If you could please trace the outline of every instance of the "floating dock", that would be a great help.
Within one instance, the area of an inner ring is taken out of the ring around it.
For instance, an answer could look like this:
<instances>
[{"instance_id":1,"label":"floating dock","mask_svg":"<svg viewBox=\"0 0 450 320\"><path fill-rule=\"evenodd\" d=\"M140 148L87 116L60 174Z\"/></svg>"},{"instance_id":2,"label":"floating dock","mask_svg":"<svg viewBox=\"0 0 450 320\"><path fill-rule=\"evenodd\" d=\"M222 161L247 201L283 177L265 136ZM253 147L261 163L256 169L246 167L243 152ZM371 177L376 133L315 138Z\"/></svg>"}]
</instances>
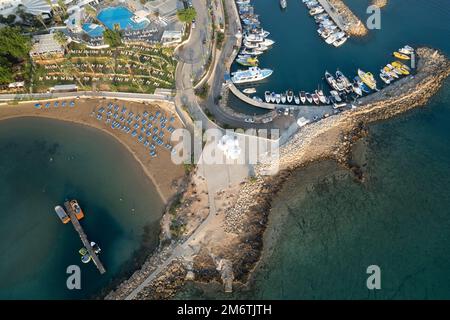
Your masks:
<instances>
[{"instance_id":1,"label":"floating dock","mask_svg":"<svg viewBox=\"0 0 450 320\"><path fill-rule=\"evenodd\" d=\"M106 271L105 267L104 267L95 251L91 245L91 243L88 239L87 236L78 220L77 216L69 202L70 201L66 201L64 204L66 211L69 216L72 223L75 229L79 235L84 246L87 250L93 261L100 273L100 274L104 274Z\"/></svg>"}]
</instances>

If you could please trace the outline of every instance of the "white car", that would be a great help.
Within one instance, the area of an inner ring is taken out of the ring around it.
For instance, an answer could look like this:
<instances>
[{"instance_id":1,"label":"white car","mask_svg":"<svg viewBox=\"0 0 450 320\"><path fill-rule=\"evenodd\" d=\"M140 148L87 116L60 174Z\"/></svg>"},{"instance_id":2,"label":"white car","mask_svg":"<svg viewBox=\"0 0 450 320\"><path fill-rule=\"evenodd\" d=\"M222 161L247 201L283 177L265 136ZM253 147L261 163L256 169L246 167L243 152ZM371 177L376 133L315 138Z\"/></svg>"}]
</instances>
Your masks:
<instances>
[{"instance_id":1,"label":"white car","mask_svg":"<svg viewBox=\"0 0 450 320\"><path fill-rule=\"evenodd\" d=\"M256 121L252 118L246 118L243 120L247 123L253 123Z\"/></svg>"}]
</instances>

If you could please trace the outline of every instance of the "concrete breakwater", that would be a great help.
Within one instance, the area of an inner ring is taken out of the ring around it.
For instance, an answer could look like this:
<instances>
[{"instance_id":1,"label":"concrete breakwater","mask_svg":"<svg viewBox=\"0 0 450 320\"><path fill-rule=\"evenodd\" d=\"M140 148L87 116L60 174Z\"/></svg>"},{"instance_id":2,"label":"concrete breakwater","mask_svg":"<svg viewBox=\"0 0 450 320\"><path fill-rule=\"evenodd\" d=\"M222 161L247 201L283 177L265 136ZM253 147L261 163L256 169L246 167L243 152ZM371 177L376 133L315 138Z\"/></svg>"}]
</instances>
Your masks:
<instances>
[{"instance_id":1,"label":"concrete breakwater","mask_svg":"<svg viewBox=\"0 0 450 320\"><path fill-rule=\"evenodd\" d=\"M378 120L387 119L416 107L423 105L440 89L444 81L450 74L450 62L444 55L434 49L420 48L417 52L418 61L417 74L406 78L364 99L358 107L301 128L280 150L280 172L272 177L259 174L267 169L263 165L255 167L255 176L237 187L239 191L233 190L234 196L223 209L223 224L213 231L221 234L223 241L204 244L195 256L193 262L193 272L196 276L195 281L208 283L212 282L221 283L223 279L211 255L224 259L232 264L234 283L246 284L251 273L259 262L263 248L263 238L274 197L283 187L294 171L316 161L331 159L348 167L348 159L352 146L364 125ZM185 272L179 269L184 267L177 263L175 276L170 276L170 269L166 270L152 282L144 297L148 299L172 297L184 282Z\"/></svg>"}]
</instances>

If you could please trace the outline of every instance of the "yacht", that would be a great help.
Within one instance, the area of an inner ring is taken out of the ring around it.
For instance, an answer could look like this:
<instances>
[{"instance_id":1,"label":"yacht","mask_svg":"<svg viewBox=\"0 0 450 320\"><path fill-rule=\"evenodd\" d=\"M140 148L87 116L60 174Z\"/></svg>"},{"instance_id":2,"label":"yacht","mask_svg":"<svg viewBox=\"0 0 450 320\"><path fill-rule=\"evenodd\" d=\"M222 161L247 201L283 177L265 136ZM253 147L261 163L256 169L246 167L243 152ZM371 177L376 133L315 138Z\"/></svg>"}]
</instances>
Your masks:
<instances>
[{"instance_id":1,"label":"yacht","mask_svg":"<svg viewBox=\"0 0 450 320\"><path fill-rule=\"evenodd\" d=\"M255 49L249 49L245 48L240 52L245 55L250 55L255 56L263 54L263 51Z\"/></svg>"},{"instance_id":2,"label":"yacht","mask_svg":"<svg viewBox=\"0 0 450 320\"><path fill-rule=\"evenodd\" d=\"M247 34L244 36L244 40L248 42L263 42L265 38L261 36L254 34Z\"/></svg>"},{"instance_id":3,"label":"yacht","mask_svg":"<svg viewBox=\"0 0 450 320\"><path fill-rule=\"evenodd\" d=\"M259 81L269 77L273 72L273 70L269 69L261 69L257 67L251 67L246 70L239 70L233 73L232 74L232 82L237 84L241 83L245 83Z\"/></svg>"}]
</instances>

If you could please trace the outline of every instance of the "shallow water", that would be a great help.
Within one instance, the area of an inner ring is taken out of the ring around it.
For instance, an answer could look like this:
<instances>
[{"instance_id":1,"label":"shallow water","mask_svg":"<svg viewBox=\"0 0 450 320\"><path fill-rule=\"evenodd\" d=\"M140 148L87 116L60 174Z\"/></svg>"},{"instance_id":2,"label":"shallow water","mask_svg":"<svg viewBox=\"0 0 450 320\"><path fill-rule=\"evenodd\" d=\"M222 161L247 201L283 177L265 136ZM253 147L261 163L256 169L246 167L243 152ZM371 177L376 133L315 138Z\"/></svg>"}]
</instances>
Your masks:
<instances>
[{"instance_id":1,"label":"shallow water","mask_svg":"<svg viewBox=\"0 0 450 320\"><path fill-rule=\"evenodd\" d=\"M159 220L162 215L163 204L156 190L139 165L128 151L112 137L95 129L75 124L40 118L18 118L0 121L0 208L0 270L0 299L36 299L87 298L97 294L103 288L122 275L126 275L133 267L134 255L143 245L148 255L156 246L159 232ZM100 275L93 263L82 264L78 250L83 246L71 223L63 225L57 217L53 207L62 203L67 198L77 198L86 216L81 223L90 239L98 243L102 249L100 257L108 273ZM66 267L73 264L79 265L81 269L81 290L67 290L66 285Z\"/></svg>"}]
</instances>

